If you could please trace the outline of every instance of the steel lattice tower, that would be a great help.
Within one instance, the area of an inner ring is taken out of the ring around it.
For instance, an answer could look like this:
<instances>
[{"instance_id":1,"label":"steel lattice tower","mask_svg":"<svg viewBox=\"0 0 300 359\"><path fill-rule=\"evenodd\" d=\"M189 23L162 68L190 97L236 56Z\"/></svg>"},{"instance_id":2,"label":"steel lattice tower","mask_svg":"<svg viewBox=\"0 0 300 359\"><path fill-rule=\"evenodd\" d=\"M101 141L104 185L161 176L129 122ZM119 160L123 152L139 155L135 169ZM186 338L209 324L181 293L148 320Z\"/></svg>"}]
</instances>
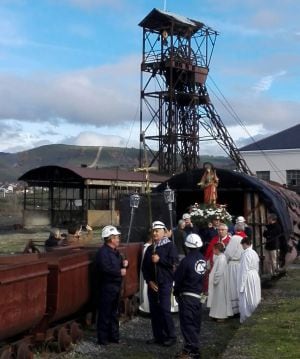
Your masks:
<instances>
[{"instance_id":1,"label":"steel lattice tower","mask_svg":"<svg viewBox=\"0 0 300 359\"><path fill-rule=\"evenodd\" d=\"M142 150L150 153L149 166L158 164L159 172L171 174L198 168L200 160L200 140L215 140L236 164L238 170L249 173L249 169L210 100L205 83L208 75L210 61L218 33L214 30L200 22L154 8L139 24L143 29L143 56L141 66L140 126L140 137L141 147L140 166L144 165L142 161ZM208 136L200 138L199 130L201 125L206 131Z\"/></svg>"}]
</instances>

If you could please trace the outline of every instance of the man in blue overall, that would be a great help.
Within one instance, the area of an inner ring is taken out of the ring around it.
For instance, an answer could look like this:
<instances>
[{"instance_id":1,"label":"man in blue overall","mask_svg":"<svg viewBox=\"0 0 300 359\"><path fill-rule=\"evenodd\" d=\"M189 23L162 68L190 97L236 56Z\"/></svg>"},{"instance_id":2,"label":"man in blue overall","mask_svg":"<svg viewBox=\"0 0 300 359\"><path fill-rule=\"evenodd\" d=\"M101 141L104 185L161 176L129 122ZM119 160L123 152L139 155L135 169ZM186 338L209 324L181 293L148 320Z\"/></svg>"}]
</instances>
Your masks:
<instances>
[{"instance_id":1,"label":"man in blue overall","mask_svg":"<svg viewBox=\"0 0 300 359\"><path fill-rule=\"evenodd\" d=\"M97 289L99 295L97 303L98 310L97 325L97 330L98 344L102 345L106 345L110 343L119 343L119 328L118 309L122 279L126 274L126 268L128 265L128 261L123 259L117 249L120 243L120 233L115 226L108 225L103 228L102 233L102 237L104 241L104 245L97 250L96 259L97 279L98 285Z\"/></svg>"},{"instance_id":2,"label":"man in blue overall","mask_svg":"<svg viewBox=\"0 0 300 359\"><path fill-rule=\"evenodd\" d=\"M199 250L203 244L199 235L192 233L186 237L185 244L189 251L185 258L180 263L175 273L175 280L174 293L179 305L179 315L181 332L184 339L184 346L182 352L175 357L180 358L187 358L200 359L199 340L201 324L201 315L202 307L201 300L202 284L205 272L206 272L206 262L202 254Z\"/></svg>"},{"instance_id":3,"label":"man in blue overall","mask_svg":"<svg viewBox=\"0 0 300 359\"><path fill-rule=\"evenodd\" d=\"M166 227L164 223L160 221L156 221L152 223L152 233L153 243L147 249L144 256L142 267L143 276L148 285L148 295L153 337L154 338L147 341L148 344L160 344L164 346L173 346L176 342L176 337L174 324L171 312L171 295L173 283L173 277L175 265L177 258L177 252L175 246L166 235Z\"/></svg>"}]
</instances>

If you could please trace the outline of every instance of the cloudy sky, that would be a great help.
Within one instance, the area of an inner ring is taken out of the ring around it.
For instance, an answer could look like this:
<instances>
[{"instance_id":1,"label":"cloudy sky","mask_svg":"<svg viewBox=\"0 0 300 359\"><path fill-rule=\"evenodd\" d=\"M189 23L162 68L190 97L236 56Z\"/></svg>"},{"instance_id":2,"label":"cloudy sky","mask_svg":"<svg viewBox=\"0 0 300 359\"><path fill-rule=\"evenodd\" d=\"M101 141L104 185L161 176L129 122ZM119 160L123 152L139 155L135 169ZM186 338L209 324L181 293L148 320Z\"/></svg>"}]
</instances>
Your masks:
<instances>
[{"instance_id":1,"label":"cloudy sky","mask_svg":"<svg viewBox=\"0 0 300 359\"><path fill-rule=\"evenodd\" d=\"M16 152L46 144L57 143L80 145L138 147L139 117L140 64L142 53L142 30L137 24L154 8L164 9L203 22L219 32L210 68L210 76L207 83L214 105L238 147L249 142L249 134L256 140L300 123L300 24L299 20L300 0L191 0L187 1L161 0L0 0L0 151ZM224 106L225 100L234 112L234 117Z\"/></svg>"}]
</instances>

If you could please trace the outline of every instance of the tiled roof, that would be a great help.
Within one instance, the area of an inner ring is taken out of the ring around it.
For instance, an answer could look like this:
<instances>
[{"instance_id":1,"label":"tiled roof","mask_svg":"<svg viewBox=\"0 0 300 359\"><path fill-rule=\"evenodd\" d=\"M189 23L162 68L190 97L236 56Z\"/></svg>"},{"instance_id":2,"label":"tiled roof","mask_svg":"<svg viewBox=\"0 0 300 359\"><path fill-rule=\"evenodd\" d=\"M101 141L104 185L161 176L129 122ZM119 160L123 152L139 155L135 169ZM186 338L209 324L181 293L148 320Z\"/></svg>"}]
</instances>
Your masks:
<instances>
[{"instance_id":1,"label":"tiled roof","mask_svg":"<svg viewBox=\"0 0 300 359\"><path fill-rule=\"evenodd\" d=\"M292 127L278 133L256 142L245 146L239 149L241 151L250 151L269 150L300 149L300 124Z\"/></svg>"},{"instance_id":2,"label":"tiled roof","mask_svg":"<svg viewBox=\"0 0 300 359\"><path fill-rule=\"evenodd\" d=\"M145 172L137 172L121 170L117 168L98 168L76 167L66 167L77 174L81 177L85 179L111 180L127 181L131 181L135 182L144 181L145 179ZM150 173L150 182L158 182L160 183L169 177L159 175L155 173Z\"/></svg>"},{"instance_id":3,"label":"tiled roof","mask_svg":"<svg viewBox=\"0 0 300 359\"><path fill-rule=\"evenodd\" d=\"M136 182L145 182L145 172L124 171L117 168L99 168L77 167L44 166L30 170L22 175L18 180L29 182L45 183L53 181L66 182L80 182L86 180L102 180ZM149 177L150 182L160 183L167 180L169 178L155 173L151 173Z\"/></svg>"}]
</instances>

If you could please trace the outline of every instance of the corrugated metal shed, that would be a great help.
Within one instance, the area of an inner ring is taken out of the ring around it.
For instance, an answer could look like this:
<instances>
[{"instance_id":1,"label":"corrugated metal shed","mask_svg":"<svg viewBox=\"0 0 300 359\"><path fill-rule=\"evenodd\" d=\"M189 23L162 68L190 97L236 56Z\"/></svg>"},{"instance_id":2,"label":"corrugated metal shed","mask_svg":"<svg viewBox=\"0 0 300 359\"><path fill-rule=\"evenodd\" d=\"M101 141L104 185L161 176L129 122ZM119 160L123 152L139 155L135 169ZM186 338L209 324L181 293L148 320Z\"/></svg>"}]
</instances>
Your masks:
<instances>
[{"instance_id":1,"label":"corrugated metal shed","mask_svg":"<svg viewBox=\"0 0 300 359\"><path fill-rule=\"evenodd\" d=\"M117 225L119 224L119 202L121 197L125 194L131 194L136 191L142 193L147 190L147 185L146 172L133 172L121 170L117 168L60 167L61 166L43 166L29 171L22 175L18 180L27 182L28 188L24 193L24 204L23 221L25 226L40 225L52 225L66 227L73 223L86 223L92 226L99 226L111 223ZM168 178L152 173L149 176L149 188L156 187L156 186Z\"/></svg>"},{"instance_id":2,"label":"corrugated metal shed","mask_svg":"<svg viewBox=\"0 0 300 359\"><path fill-rule=\"evenodd\" d=\"M219 198L218 203L227 203L229 207L233 209L238 208L237 202L241 203L240 208L244 208L244 213L232 213L236 216L243 214L246 217L251 218L250 213L256 211L256 208L245 205L243 196L245 193L256 194L268 212L276 213L283 228L287 241L291 236L295 239L300 239L300 196L296 193L274 183L272 184L249 175L243 173L221 169L217 169L217 174L219 178L219 185L218 190ZM197 185L203 173L202 169L195 170L175 175L166 182L156 187L155 192L162 192L166 187L167 183L174 190L179 201L187 199L191 204L195 202L201 203L201 198L203 198L202 191ZM177 200L177 208L182 211L184 209ZM264 222L266 218L260 218ZM185 205L189 204L186 201Z\"/></svg>"}]
</instances>

